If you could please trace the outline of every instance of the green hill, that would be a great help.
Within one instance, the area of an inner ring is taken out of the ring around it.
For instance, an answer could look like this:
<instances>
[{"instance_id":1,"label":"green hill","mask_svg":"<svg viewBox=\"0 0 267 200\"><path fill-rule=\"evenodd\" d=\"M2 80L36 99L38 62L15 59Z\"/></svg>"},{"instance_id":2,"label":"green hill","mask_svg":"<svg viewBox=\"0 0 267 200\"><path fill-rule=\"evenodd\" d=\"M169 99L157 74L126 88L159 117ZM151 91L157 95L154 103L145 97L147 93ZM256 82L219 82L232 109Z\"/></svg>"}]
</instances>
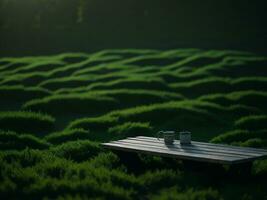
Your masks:
<instances>
[{"instance_id":1,"label":"green hill","mask_svg":"<svg viewBox=\"0 0 267 200\"><path fill-rule=\"evenodd\" d=\"M161 199L263 199L267 197L266 179L267 175L267 160L254 162L251 174L232 177L228 168L214 165L203 166L199 163L190 163L196 167L187 167L186 163L175 160L143 155L133 156L125 162L120 156L102 148L100 143L105 141L139 135L155 136L158 130L190 130L194 140L222 143L244 146L267 148L267 57L247 52L220 50L176 49L163 51L159 50L111 49L90 54L82 53L67 53L50 56L22 57L4 57L0 58L0 186L0 197L5 199Z\"/></svg>"}]
</instances>

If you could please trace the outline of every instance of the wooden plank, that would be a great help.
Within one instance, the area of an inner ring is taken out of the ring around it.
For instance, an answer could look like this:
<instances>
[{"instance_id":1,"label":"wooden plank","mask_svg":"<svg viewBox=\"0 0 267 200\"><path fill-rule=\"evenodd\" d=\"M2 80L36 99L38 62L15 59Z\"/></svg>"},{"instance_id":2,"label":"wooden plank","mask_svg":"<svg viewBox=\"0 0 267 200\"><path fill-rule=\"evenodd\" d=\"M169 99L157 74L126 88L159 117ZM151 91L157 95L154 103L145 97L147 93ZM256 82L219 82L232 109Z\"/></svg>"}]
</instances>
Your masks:
<instances>
[{"instance_id":1,"label":"wooden plank","mask_svg":"<svg viewBox=\"0 0 267 200\"><path fill-rule=\"evenodd\" d=\"M193 151L201 153L224 156L225 155L234 157L245 158L250 157L259 156L261 155L255 154L246 154L233 151L221 150L211 149L203 148L199 148L193 145L185 145L181 146L180 144L169 145L165 145L163 142L159 143L154 143L149 141L135 140L134 138L128 139L116 141L119 142L120 142L132 144L141 144L149 146L154 148L168 148L173 150L182 151L186 150L189 151Z\"/></svg>"},{"instance_id":2,"label":"wooden plank","mask_svg":"<svg viewBox=\"0 0 267 200\"><path fill-rule=\"evenodd\" d=\"M119 150L127 151L132 152L143 153L162 156L178 158L182 159L199 161L206 162L216 163L227 164L232 164L246 162L251 161L251 158L245 159L235 159L231 157L226 157L207 155L203 155L199 156L199 154L186 153L180 154L174 151L166 150L162 150L152 149L148 147L141 147L137 145L136 146L132 146L120 144L108 143L103 143L102 145L109 148Z\"/></svg>"},{"instance_id":3,"label":"wooden plank","mask_svg":"<svg viewBox=\"0 0 267 200\"><path fill-rule=\"evenodd\" d=\"M243 150L244 149L249 151L258 152L266 152L267 154L267 149L262 149L247 147L241 147L235 146L224 144L208 143L203 142L191 141L195 144L204 145L212 147L218 147L218 146L230 148L239 149ZM137 138L146 139L156 141L158 141L158 139L154 137L147 137L143 136L139 136L135 138ZM163 138L160 138L160 140L163 140ZM178 140L177 140L175 141L180 141Z\"/></svg>"},{"instance_id":4,"label":"wooden plank","mask_svg":"<svg viewBox=\"0 0 267 200\"><path fill-rule=\"evenodd\" d=\"M210 159L215 161L217 160L223 162L231 162L237 160L233 158L227 158L229 157L223 158L222 157L210 156L208 155L200 157L191 153L178 154L180 153L178 152L168 150L164 150L152 149L148 147L144 147L137 145L133 145L129 146L128 144L118 144L110 143L108 144L104 144L104 146L115 147L115 149L122 150L120 149L128 150L126 149L131 150L142 153L150 153L155 155L159 154L163 156L174 157L182 158L183 156L184 158L188 157L197 158L194 160L200 160Z\"/></svg>"},{"instance_id":5,"label":"wooden plank","mask_svg":"<svg viewBox=\"0 0 267 200\"><path fill-rule=\"evenodd\" d=\"M199 149L187 149L181 148L178 146L167 146L163 145L159 146L160 145L153 145L155 146L145 143L141 143L137 141L137 142L125 140L121 140L119 141L115 141L111 143L114 144L119 144L131 146L137 146L142 147L149 148L152 150L156 149L161 150L168 150L176 152L180 154L181 153L188 153L199 154L199 156L205 155L203 156L210 155L219 156L223 158L226 157L230 157L236 159L242 159L253 158L253 156L241 155L226 154L215 152L206 152Z\"/></svg>"},{"instance_id":6,"label":"wooden plank","mask_svg":"<svg viewBox=\"0 0 267 200\"><path fill-rule=\"evenodd\" d=\"M198 148L202 150L208 151L212 151L224 153L231 153L239 155L243 155L258 156L262 156L267 155L267 153L247 151L246 150L242 151L240 149L236 149L224 147L220 147L213 146L211 147L204 145L195 144L193 141L191 145L182 145L182 148ZM150 143L155 145L159 145L164 144L164 140L163 139L157 140L159 139L154 140L150 140L141 138L127 138L127 140L134 140L140 142L145 142ZM173 145L177 146L181 146L179 141L176 140Z\"/></svg>"},{"instance_id":7,"label":"wooden plank","mask_svg":"<svg viewBox=\"0 0 267 200\"><path fill-rule=\"evenodd\" d=\"M264 155L267 153L267 149L262 149L246 147L240 147L228 145L222 144L218 144L208 143L192 141L192 144L204 146L217 148L220 147L227 148L235 150L245 151L246 152L265 154ZM158 139L153 137L149 137L139 136L135 138L138 138L147 139L151 141L158 141ZM179 143L179 140L175 140L175 143ZM161 140L162 141L163 141L162 137Z\"/></svg>"},{"instance_id":8,"label":"wooden plank","mask_svg":"<svg viewBox=\"0 0 267 200\"><path fill-rule=\"evenodd\" d=\"M153 137L148 137L140 136L138 137L133 137L125 139L101 144L105 147L125 151L136 152L162 156L169 157L207 162L227 164L233 164L249 162L259 158L267 157L267 149L259 149L244 147L239 147L227 145L220 144L216 144L192 141L192 145L180 145L179 140L175 140L174 145L165 145L163 138L159 140Z\"/></svg>"}]
</instances>

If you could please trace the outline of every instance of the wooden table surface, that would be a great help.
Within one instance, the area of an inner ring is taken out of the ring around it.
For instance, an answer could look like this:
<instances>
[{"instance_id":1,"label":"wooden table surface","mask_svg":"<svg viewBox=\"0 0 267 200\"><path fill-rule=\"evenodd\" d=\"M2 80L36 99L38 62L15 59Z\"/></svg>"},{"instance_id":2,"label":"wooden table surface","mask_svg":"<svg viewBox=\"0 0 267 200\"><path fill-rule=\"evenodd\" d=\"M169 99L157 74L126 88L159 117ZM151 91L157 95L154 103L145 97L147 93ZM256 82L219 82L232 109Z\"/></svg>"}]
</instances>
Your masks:
<instances>
[{"instance_id":1,"label":"wooden table surface","mask_svg":"<svg viewBox=\"0 0 267 200\"><path fill-rule=\"evenodd\" d=\"M159 140L158 138L150 137L138 136L116 141L112 141L108 143L101 143L106 148L124 151L129 152L133 152L150 154L159 156L170 157L181 159L192 160L206 162L226 164L234 164L250 162L254 160L263 158L267 158L267 149L259 149L255 148L241 147L219 144L208 143L192 141L191 144L181 145L179 140L175 140L175 142L171 145L166 145L161 137Z\"/></svg>"}]
</instances>

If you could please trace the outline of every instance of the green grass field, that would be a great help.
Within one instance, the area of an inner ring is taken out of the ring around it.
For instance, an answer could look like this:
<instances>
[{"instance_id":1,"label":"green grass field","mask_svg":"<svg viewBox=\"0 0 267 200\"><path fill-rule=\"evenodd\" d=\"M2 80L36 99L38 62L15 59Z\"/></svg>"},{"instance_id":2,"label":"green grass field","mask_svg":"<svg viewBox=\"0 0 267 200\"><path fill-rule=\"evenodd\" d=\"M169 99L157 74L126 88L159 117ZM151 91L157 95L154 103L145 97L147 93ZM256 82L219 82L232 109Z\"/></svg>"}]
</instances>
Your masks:
<instances>
[{"instance_id":1,"label":"green grass field","mask_svg":"<svg viewBox=\"0 0 267 200\"><path fill-rule=\"evenodd\" d=\"M126 158L102 148L100 142L140 135L153 136L160 130L188 130L192 132L193 140L253 147L267 148L267 57L247 52L215 50L185 49L177 49L165 51L153 50L125 49L121 50L105 50L90 54L82 53L67 53L50 56L26 57L12 57L0 58L0 199L169 199L196 200L231 199L236 200L267 199L267 160L255 161L250 174L232 174L228 166L206 165L195 162L188 163L176 160L144 155L131 155Z\"/></svg>"}]
</instances>

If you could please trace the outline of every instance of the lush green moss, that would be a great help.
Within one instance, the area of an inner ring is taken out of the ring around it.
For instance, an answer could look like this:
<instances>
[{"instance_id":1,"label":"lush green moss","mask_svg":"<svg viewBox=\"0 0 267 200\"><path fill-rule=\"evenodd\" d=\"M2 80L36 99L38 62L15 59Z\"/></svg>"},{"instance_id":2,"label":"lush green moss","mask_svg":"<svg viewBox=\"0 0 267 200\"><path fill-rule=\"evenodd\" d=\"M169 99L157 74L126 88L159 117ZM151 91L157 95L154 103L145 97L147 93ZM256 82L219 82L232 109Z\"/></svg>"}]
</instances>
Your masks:
<instances>
[{"instance_id":1,"label":"lush green moss","mask_svg":"<svg viewBox=\"0 0 267 200\"><path fill-rule=\"evenodd\" d=\"M206 108L212 108L216 110L219 108L215 104L211 104L197 101L179 101L175 102L171 102L146 106L142 106L134 108L119 111L115 111L110 114L111 116L118 117L120 122L126 122L130 121L139 122L148 122L154 127L158 129L166 128L179 129L189 129L189 126L192 131L194 127L203 128L207 128L213 126L221 126L222 119L214 117L213 113L209 112ZM214 122L211 124L210 122Z\"/></svg>"},{"instance_id":2,"label":"lush green moss","mask_svg":"<svg viewBox=\"0 0 267 200\"><path fill-rule=\"evenodd\" d=\"M118 121L118 117L115 117L108 115L99 117L91 118L82 118L74 121L70 123L68 127L69 129L78 128L82 128L87 130L91 130L98 131L109 129L107 128L114 126Z\"/></svg>"},{"instance_id":3,"label":"lush green moss","mask_svg":"<svg viewBox=\"0 0 267 200\"><path fill-rule=\"evenodd\" d=\"M177 83L171 86L178 92L187 96L196 97L204 94L215 93L225 93L231 91L231 87L229 83L229 79L226 78L214 77L213 78L209 78L197 80L191 82Z\"/></svg>"},{"instance_id":4,"label":"lush green moss","mask_svg":"<svg viewBox=\"0 0 267 200\"><path fill-rule=\"evenodd\" d=\"M257 91L251 90L249 91L234 92L227 94L213 94L200 97L200 100L207 101L219 104L220 105L226 106L233 105L238 103L239 104L255 107L259 109L262 109L265 113L267 109L266 105L267 93L262 91Z\"/></svg>"},{"instance_id":5,"label":"lush green moss","mask_svg":"<svg viewBox=\"0 0 267 200\"><path fill-rule=\"evenodd\" d=\"M232 144L237 145L238 145L246 147L262 148L266 148L267 146L267 144L266 139L258 138L251 138L249 139L244 142L235 142Z\"/></svg>"},{"instance_id":6,"label":"lush green moss","mask_svg":"<svg viewBox=\"0 0 267 200\"><path fill-rule=\"evenodd\" d=\"M53 144L58 144L69 141L81 140L85 139L89 139L90 137L90 132L83 129L74 129L68 130L69 129L58 132L52 133L48 135L44 138L44 139Z\"/></svg>"},{"instance_id":7,"label":"lush green moss","mask_svg":"<svg viewBox=\"0 0 267 200\"><path fill-rule=\"evenodd\" d=\"M210 188L207 189L197 190L192 189L192 188L185 191L183 191L180 189L176 187L172 187L172 188L162 190L159 194L155 194L151 196L151 199L160 200L168 200L172 199L187 200L220 200L224 199L219 195L219 192Z\"/></svg>"},{"instance_id":8,"label":"lush green moss","mask_svg":"<svg viewBox=\"0 0 267 200\"><path fill-rule=\"evenodd\" d=\"M254 131L240 130L235 130L233 131L227 132L216 137L211 140L211 142L220 143L225 143L240 142L244 142L249 139L254 138L261 138L265 140L267 139L267 130Z\"/></svg>"},{"instance_id":9,"label":"lush green moss","mask_svg":"<svg viewBox=\"0 0 267 200\"><path fill-rule=\"evenodd\" d=\"M0 112L0 125L1 129L6 130L11 130L20 133L32 133L38 135L52 131L54 127L55 119L51 116L39 113L22 111L17 111L15 112Z\"/></svg>"},{"instance_id":10,"label":"lush green moss","mask_svg":"<svg viewBox=\"0 0 267 200\"><path fill-rule=\"evenodd\" d=\"M142 135L147 135L147 136L152 134L152 128L149 123L131 122L126 122L126 123L109 128L108 131L109 134L114 134L115 137L126 137Z\"/></svg>"},{"instance_id":11,"label":"lush green moss","mask_svg":"<svg viewBox=\"0 0 267 200\"><path fill-rule=\"evenodd\" d=\"M138 177L141 184L144 188L143 189L151 191L157 191L159 188L170 187L175 184L177 184L181 181L182 177L182 176L181 172L177 171L167 170L157 170L155 171L149 171L142 175Z\"/></svg>"},{"instance_id":12,"label":"lush green moss","mask_svg":"<svg viewBox=\"0 0 267 200\"><path fill-rule=\"evenodd\" d=\"M107 83L100 83L92 84L90 87L90 89L98 90L103 89L140 89L138 88L147 89L160 90L171 91L171 89L166 84L163 80L157 79L146 78L142 79L133 78L131 79L121 80L117 80Z\"/></svg>"},{"instance_id":13,"label":"lush green moss","mask_svg":"<svg viewBox=\"0 0 267 200\"><path fill-rule=\"evenodd\" d=\"M34 166L39 163L42 163L51 162L56 159L58 158L54 156L54 155L47 151L35 150L27 148L20 151L13 151L15 150L7 151L0 151L0 157L1 161L5 162L5 163L9 164L14 167L21 167L25 168ZM11 170L11 175L12 173L12 168Z\"/></svg>"},{"instance_id":14,"label":"lush green moss","mask_svg":"<svg viewBox=\"0 0 267 200\"><path fill-rule=\"evenodd\" d=\"M96 168L103 167L104 167L111 170L113 169L120 168L122 171L127 170L121 165L119 156L113 153L109 152L107 153L100 153L95 157L90 160L90 165L91 165Z\"/></svg>"},{"instance_id":15,"label":"lush green moss","mask_svg":"<svg viewBox=\"0 0 267 200\"><path fill-rule=\"evenodd\" d=\"M0 89L0 95L1 97L0 102L4 103L4 102L8 101L9 102L23 102L28 101L34 98L41 98L47 96L51 94L49 91L42 88L36 87L25 87L21 85L16 85L14 86L1 86Z\"/></svg>"},{"instance_id":16,"label":"lush green moss","mask_svg":"<svg viewBox=\"0 0 267 200\"><path fill-rule=\"evenodd\" d=\"M75 94L73 95L58 95L49 97L42 99L38 99L30 101L23 105L23 109L28 110L39 111L56 115L63 114L65 115L86 113L87 114L94 115L104 113L111 110L115 107L118 107L118 102L114 99L109 97L92 95L79 95ZM106 106L101 106L104 105Z\"/></svg>"},{"instance_id":17,"label":"lush green moss","mask_svg":"<svg viewBox=\"0 0 267 200\"><path fill-rule=\"evenodd\" d=\"M104 151L100 148L99 144L91 141L86 140L83 140L79 141L73 141L64 143L55 147L53 147L49 150L52 152L56 155L60 157L65 157L63 158L71 159L77 161L81 161L90 159L95 156L102 151Z\"/></svg>"},{"instance_id":18,"label":"lush green moss","mask_svg":"<svg viewBox=\"0 0 267 200\"><path fill-rule=\"evenodd\" d=\"M240 129L253 130L267 129L267 115L257 115L255 116L247 116L240 119L235 122L235 126Z\"/></svg>"},{"instance_id":19,"label":"lush green moss","mask_svg":"<svg viewBox=\"0 0 267 200\"><path fill-rule=\"evenodd\" d=\"M259 161L255 161L253 164L253 169L252 167L253 173L254 175L261 176L265 178L267 177L267 160L261 160Z\"/></svg>"},{"instance_id":20,"label":"lush green moss","mask_svg":"<svg viewBox=\"0 0 267 200\"><path fill-rule=\"evenodd\" d=\"M83 163L74 165L74 163L68 160L58 158L49 162L38 163L33 168L21 168L20 166L4 164L1 172L5 172L4 176L4 180L0 187L1 195L3 197L15 198L18 196L25 199L32 197L39 199L44 197L55 198L63 194L68 194L72 195L77 194L89 195L92 197L99 197L115 199L130 199L130 196L134 195L134 191L125 188L133 187L137 187L137 181L135 181L135 177L127 175L126 174L116 170L108 170L104 168L95 168L88 163ZM78 177L80 181L76 181Z\"/></svg>"},{"instance_id":21,"label":"lush green moss","mask_svg":"<svg viewBox=\"0 0 267 200\"><path fill-rule=\"evenodd\" d=\"M102 147L100 143L129 136L144 135L154 136L158 130L191 130L193 140L209 140L213 142L244 146L266 148L266 82L266 72L263 68L266 64L266 58L249 53L233 51L209 51L197 49L151 50L126 49L122 50L111 49L90 54L84 53L70 53L48 56L17 58L0 58L0 110L19 110L23 104L22 109L52 113L58 121L44 114L22 111L4 112L0 113L0 129L5 129L0 134L0 199L7 199L116 199L263 199L266 195L266 160L254 162L252 175L247 174L243 177L231 177L230 171L220 166L194 162L185 162L169 158L107 150ZM17 133L6 131L13 130Z\"/></svg>"},{"instance_id":22,"label":"lush green moss","mask_svg":"<svg viewBox=\"0 0 267 200\"><path fill-rule=\"evenodd\" d=\"M50 146L49 143L46 142L42 140L31 135L25 135L17 134L14 132L4 132L0 130L0 149L2 150L15 149L19 150L27 148L38 149L45 149L49 147Z\"/></svg>"}]
</instances>

